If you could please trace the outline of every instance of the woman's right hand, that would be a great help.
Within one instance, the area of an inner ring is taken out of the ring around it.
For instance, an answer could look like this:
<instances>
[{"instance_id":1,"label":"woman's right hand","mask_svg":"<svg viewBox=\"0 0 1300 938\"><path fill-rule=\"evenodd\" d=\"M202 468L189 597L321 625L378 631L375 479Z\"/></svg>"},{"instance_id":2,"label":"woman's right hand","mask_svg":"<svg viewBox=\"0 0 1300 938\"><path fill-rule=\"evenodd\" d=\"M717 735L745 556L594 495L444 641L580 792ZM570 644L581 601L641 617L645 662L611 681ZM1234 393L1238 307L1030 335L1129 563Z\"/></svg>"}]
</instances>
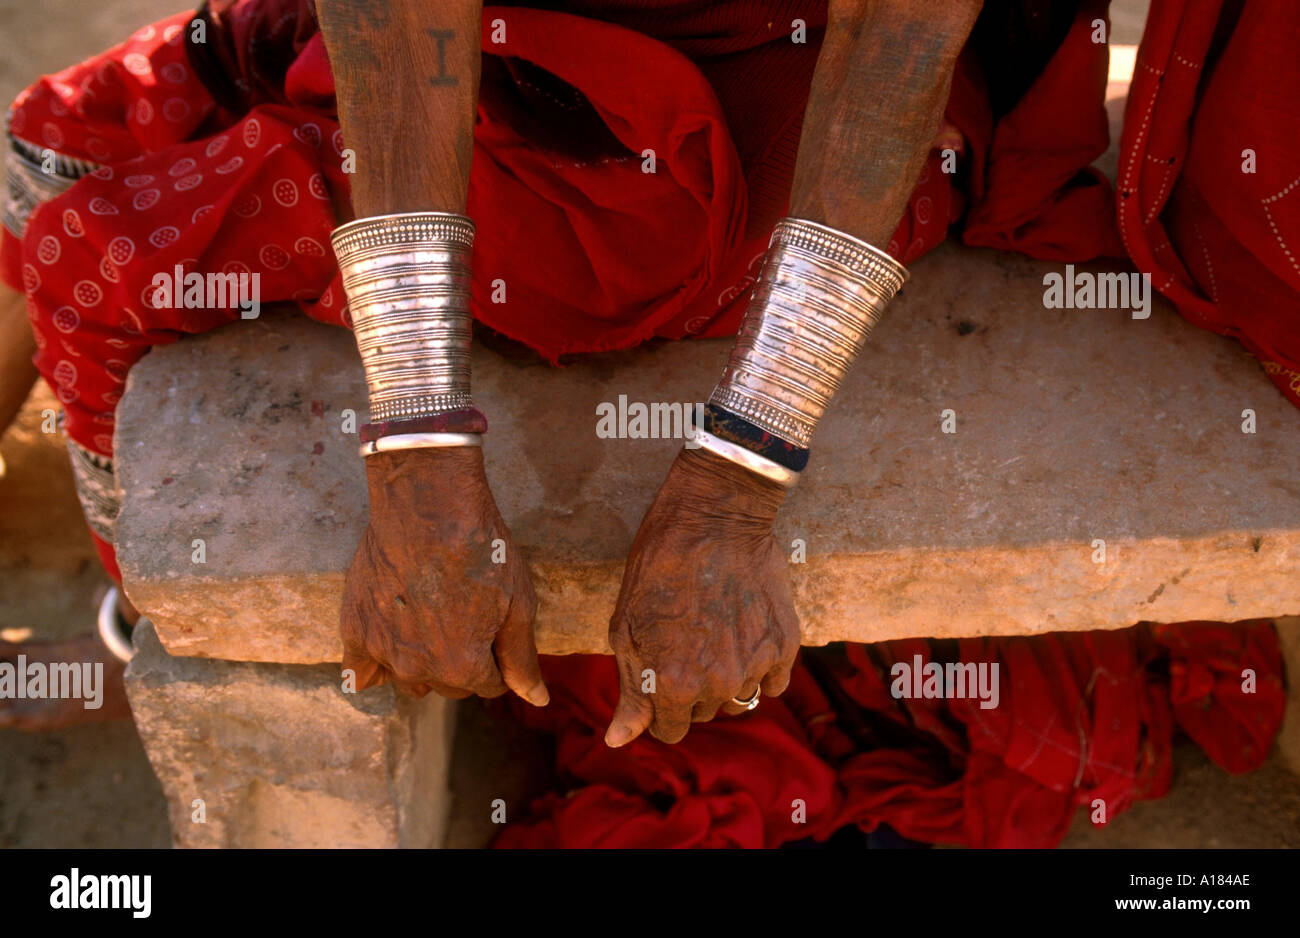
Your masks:
<instances>
[{"instance_id":1,"label":"woman's right hand","mask_svg":"<svg viewBox=\"0 0 1300 938\"><path fill-rule=\"evenodd\" d=\"M401 692L421 697L431 690L450 698L499 696L509 688L537 707L550 702L539 668L533 629L536 601L527 565L512 541L487 484L481 447L459 447L385 452L366 457L371 516L346 577L341 622L344 651L343 667L355 671L357 690L392 680Z\"/></svg>"}]
</instances>

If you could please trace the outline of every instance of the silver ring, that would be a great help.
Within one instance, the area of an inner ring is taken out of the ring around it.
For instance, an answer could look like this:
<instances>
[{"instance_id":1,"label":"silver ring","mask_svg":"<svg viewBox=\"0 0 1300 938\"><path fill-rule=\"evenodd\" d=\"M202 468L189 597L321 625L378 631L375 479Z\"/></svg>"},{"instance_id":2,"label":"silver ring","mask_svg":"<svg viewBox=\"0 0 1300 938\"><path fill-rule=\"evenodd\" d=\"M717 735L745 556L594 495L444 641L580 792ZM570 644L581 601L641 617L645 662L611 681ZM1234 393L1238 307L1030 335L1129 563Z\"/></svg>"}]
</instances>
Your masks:
<instances>
[{"instance_id":1,"label":"silver ring","mask_svg":"<svg viewBox=\"0 0 1300 938\"><path fill-rule=\"evenodd\" d=\"M754 693L750 698L744 700L734 697L732 698L732 702L737 705L745 708L747 711L755 709L758 705L761 692L761 688L756 686Z\"/></svg>"},{"instance_id":2,"label":"silver ring","mask_svg":"<svg viewBox=\"0 0 1300 938\"><path fill-rule=\"evenodd\" d=\"M795 485L800 474L748 449L720 438L696 426L693 432L695 441L703 448L750 470L787 488Z\"/></svg>"},{"instance_id":3,"label":"silver ring","mask_svg":"<svg viewBox=\"0 0 1300 938\"><path fill-rule=\"evenodd\" d=\"M363 444L360 448L360 454L364 457L381 452L425 448L452 447L478 447L482 445L482 435L477 433L429 432L390 435Z\"/></svg>"},{"instance_id":4,"label":"silver ring","mask_svg":"<svg viewBox=\"0 0 1300 938\"><path fill-rule=\"evenodd\" d=\"M133 658L134 650L131 641L124 633L119 622L118 609L118 601L119 591L117 586L112 586L107 592L99 607L97 622L98 632L104 644L113 655L123 662L128 662Z\"/></svg>"}]
</instances>

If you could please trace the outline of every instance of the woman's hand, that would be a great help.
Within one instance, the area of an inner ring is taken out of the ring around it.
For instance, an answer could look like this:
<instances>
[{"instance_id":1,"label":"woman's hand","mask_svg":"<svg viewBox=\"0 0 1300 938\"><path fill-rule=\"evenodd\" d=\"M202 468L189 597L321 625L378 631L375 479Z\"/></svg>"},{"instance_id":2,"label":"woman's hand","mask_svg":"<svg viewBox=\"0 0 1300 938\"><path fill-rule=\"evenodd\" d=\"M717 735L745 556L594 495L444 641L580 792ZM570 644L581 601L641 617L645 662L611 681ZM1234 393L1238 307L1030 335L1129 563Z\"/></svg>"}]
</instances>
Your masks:
<instances>
[{"instance_id":1,"label":"woman's hand","mask_svg":"<svg viewBox=\"0 0 1300 938\"><path fill-rule=\"evenodd\" d=\"M664 742L675 743L685 736L691 723L711 720L719 709L732 714L744 711L732 699L749 699L761 685L763 694L774 696L785 690L801 638L790 592L787 559L772 535L772 524L786 491L780 486L705 450L682 450L641 525L630 552L620 594L610 628L610 639L620 670L621 696L605 739L610 746L622 746L646 730Z\"/></svg>"},{"instance_id":2,"label":"woman's hand","mask_svg":"<svg viewBox=\"0 0 1300 938\"><path fill-rule=\"evenodd\" d=\"M458 447L386 452L366 457L371 516L346 578L341 621L344 646L343 668L355 670L358 690L392 679L400 691L420 697L432 690L446 697L499 696L508 688L539 707L550 701L539 668L533 630L536 600L526 564L512 541L488 487L480 447Z\"/></svg>"}]
</instances>

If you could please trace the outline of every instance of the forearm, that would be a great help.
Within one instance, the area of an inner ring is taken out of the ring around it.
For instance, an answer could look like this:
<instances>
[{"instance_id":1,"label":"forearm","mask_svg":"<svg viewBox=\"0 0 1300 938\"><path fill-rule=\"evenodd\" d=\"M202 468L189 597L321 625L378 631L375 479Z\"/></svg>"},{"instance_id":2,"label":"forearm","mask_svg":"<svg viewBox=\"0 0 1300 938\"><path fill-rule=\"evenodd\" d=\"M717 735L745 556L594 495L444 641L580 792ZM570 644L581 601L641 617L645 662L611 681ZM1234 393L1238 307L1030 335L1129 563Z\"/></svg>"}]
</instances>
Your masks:
<instances>
[{"instance_id":1,"label":"forearm","mask_svg":"<svg viewBox=\"0 0 1300 938\"><path fill-rule=\"evenodd\" d=\"M371 424L361 430L366 454L404 445L439 446L476 445L484 425L470 398L470 260L475 227L465 215L480 62L479 46L481 3L468 0L380 0L360 5L344 0L320 0L318 11L334 74L340 121L345 141L356 154L351 198L356 220L335 230L332 238L370 393Z\"/></svg>"},{"instance_id":2,"label":"forearm","mask_svg":"<svg viewBox=\"0 0 1300 938\"><path fill-rule=\"evenodd\" d=\"M906 278L906 270L884 251L906 205L940 121L956 59L978 11L979 0L839 0L832 2L827 34L808 103L791 198L791 217L778 224L729 364L710 399L702 445L787 486L793 484L808 458L812 433L882 312ZM767 460L755 463L749 451Z\"/></svg>"},{"instance_id":3,"label":"forearm","mask_svg":"<svg viewBox=\"0 0 1300 938\"><path fill-rule=\"evenodd\" d=\"M32 361L36 346L26 309L23 294L0 284L0 435L4 432L21 408L37 376L37 371Z\"/></svg>"},{"instance_id":4,"label":"forearm","mask_svg":"<svg viewBox=\"0 0 1300 938\"><path fill-rule=\"evenodd\" d=\"M822 223L877 246L886 245L905 210L940 123L949 92L953 68L981 6L981 0L831 0L827 30L809 95L791 194L790 216Z\"/></svg>"},{"instance_id":5,"label":"forearm","mask_svg":"<svg viewBox=\"0 0 1300 938\"><path fill-rule=\"evenodd\" d=\"M466 204L481 60L480 44L481 0L369 0L318 0L317 10L336 85L337 104L344 141L356 153L356 171L351 180L353 210L357 217L412 211L463 212Z\"/></svg>"}]
</instances>

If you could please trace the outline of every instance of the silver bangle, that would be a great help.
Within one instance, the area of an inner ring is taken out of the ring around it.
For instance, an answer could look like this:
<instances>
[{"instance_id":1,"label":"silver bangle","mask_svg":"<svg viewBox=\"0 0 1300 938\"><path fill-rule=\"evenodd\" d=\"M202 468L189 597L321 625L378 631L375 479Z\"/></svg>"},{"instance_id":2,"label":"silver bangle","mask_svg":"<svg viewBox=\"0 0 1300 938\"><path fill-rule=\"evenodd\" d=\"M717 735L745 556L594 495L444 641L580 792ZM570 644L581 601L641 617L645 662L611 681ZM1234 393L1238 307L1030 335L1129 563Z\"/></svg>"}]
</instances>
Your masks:
<instances>
[{"instance_id":1,"label":"silver bangle","mask_svg":"<svg viewBox=\"0 0 1300 938\"><path fill-rule=\"evenodd\" d=\"M697 427L694 431L694 439L700 447L727 459L787 488L795 485L799 478L799 473L741 446L719 438Z\"/></svg>"},{"instance_id":2,"label":"silver bangle","mask_svg":"<svg viewBox=\"0 0 1300 938\"><path fill-rule=\"evenodd\" d=\"M370 399L372 421L431 416L473 406L470 391L470 258L474 234L474 223L464 215L441 212L415 212L363 218L340 226L331 235L350 309L354 334L363 362Z\"/></svg>"},{"instance_id":3,"label":"silver bangle","mask_svg":"<svg viewBox=\"0 0 1300 938\"><path fill-rule=\"evenodd\" d=\"M776 226L736 344L710 402L740 416L786 441L807 449L815 427L884 308L906 279L907 271L892 258L867 243L817 223L787 217Z\"/></svg>"},{"instance_id":4,"label":"silver bangle","mask_svg":"<svg viewBox=\"0 0 1300 938\"><path fill-rule=\"evenodd\" d=\"M393 434L362 444L359 451L363 458L381 452L427 448L458 447L480 447L482 443L482 435L474 433L435 432Z\"/></svg>"},{"instance_id":5,"label":"silver bangle","mask_svg":"<svg viewBox=\"0 0 1300 938\"><path fill-rule=\"evenodd\" d=\"M135 654L130 634L125 632L118 612L119 587L113 586L108 590L100 604L97 619L98 634L109 651L120 661L129 662Z\"/></svg>"}]
</instances>

